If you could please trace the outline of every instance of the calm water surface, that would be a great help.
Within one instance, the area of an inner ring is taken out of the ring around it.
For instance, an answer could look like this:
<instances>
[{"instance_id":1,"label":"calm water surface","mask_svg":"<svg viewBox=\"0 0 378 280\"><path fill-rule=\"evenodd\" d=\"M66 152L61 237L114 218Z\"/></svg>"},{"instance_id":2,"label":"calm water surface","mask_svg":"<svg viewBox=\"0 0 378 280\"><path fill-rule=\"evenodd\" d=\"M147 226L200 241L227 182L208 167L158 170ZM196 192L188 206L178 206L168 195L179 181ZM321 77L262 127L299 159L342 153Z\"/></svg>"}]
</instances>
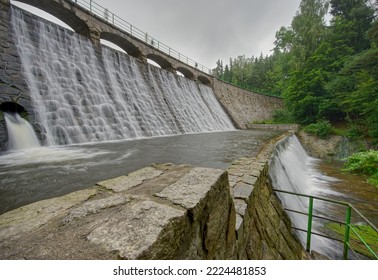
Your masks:
<instances>
[{"instance_id":1,"label":"calm water surface","mask_svg":"<svg viewBox=\"0 0 378 280\"><path fill-rule=\"evenodd\" d=\"M189 164L199 166L226 169L234 159L256 155L263 142L279 134L277 131L236 131L182 135L134 140L70 146L45 147L15 152L0 153L0 213L40 200L65 194L92 186L99 181L123 175L155 163Z\"/></svg>"}]
</instances>

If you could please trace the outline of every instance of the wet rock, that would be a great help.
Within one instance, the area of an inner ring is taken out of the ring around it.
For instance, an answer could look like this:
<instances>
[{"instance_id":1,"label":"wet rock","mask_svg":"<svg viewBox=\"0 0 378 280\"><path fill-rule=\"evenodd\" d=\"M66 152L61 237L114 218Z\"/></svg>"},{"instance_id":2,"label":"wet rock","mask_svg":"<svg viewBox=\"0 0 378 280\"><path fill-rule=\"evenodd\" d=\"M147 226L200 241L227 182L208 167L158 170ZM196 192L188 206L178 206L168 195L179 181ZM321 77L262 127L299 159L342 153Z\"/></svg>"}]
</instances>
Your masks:
<instances>
[{"instance_id":1,"label":"wet rock","mask_svg":"<svg viewBox=\"0 0 378 280\"><path fill-rule=\"evenodd\" d=\"M151 167L147 167L142 169L141 169L131 173L128 175L115 178L100 182L97 185L101 186L113 191L118 192L126 191L132 188L141 184L145 180L149 180L154 178L162 174L164 172Z\"/></svg>"}]
</instances>

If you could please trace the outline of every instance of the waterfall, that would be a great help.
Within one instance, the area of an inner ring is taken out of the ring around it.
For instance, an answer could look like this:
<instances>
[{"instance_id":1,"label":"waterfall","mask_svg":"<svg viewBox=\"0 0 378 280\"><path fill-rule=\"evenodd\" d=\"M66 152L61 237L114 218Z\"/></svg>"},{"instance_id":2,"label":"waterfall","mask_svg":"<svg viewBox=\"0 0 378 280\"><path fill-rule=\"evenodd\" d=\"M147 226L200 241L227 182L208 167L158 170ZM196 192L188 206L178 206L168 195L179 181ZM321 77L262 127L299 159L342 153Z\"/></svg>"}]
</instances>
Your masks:
<instances>
[{"instance_id":1,"label":"waterfall","mask_svg":"<svg viewBox=\"0 0 378 280\"><path fill-rule=\"evenodd\" d=\"M293 135L282 140L278 143L269 163L269 174L274 188L297 193L316 196L323 196L329 193L336 194L327 188L327 186L338 179L321 174L316 168L317 159L310 157L306 152L296 136ZM276 192L281 201L284 208L299 211L304 213L308 213L308 198L284 194ZM312 235L311 249L333 258L338 254L334 243L329 240ZM308 216L288 211L287 212L294 227L307 230ZM326 216L329 211L328 206L320 201L316 200L314 204L316 209L314 214L320 214ZM296 231L296 232L304 248L306 245L306 232ZM313 220L313 230L318 231L322 231L323 225L317 220Z\"/></svg>"},{"instance_id":2,"label":"waterfall","mask_svg":"<svg viewBox=\"0 0 378 280\"><path fill-rule=\"evenodd\" d=\"M8 136L8 150L21 150L33 148L40 147L40 144L34 131L31 125L26 120L19 116L19 114L15 113L4 112L4 115L7 128Z\"/></svg>"},{"instance_id":3,"label":"waterfall","mask_svg":"<svg viewBox=\"0 0 378 280\"><path fill-rule=\"evenodd\" d=\"M134 58L122 53L102 47L100 55L89 40L68 30L42 20L29 19L25 22L23 13L19 9L12 8L13 33L30 93L37 124L46 145L56 145L128 139L188 133L233 130L233 125L217 100L211 88L162 70L143 65Z\"/></svg>"}]
</instances>

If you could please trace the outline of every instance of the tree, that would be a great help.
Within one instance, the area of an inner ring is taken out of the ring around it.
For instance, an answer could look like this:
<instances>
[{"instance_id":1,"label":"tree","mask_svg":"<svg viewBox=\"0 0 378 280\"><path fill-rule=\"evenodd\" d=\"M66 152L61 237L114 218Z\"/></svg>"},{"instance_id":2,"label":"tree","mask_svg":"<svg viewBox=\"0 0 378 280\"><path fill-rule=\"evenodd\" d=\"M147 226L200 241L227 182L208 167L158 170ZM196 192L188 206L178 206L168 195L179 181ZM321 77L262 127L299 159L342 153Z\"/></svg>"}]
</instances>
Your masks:
<instances>
[{"instance_id":1,"label":"tree","mask_svg":"<svg viewBox=\"0 0 378 280\"><path fill-rule=\"evenodd\" d=\"M342 35L342 38L339 38L339 42L352 48L356 53L367 49L370 47L370 43L366 33L370 28L375 15L375 10L368 0L330 0L331 8L331 14L334 16L332 24L336 35Z\"/></svg>"},{"instance_id":2,"label":"tree","mask_svg":"<svg viewBox=\"0 0 378 280\"><path fill-rule=\"evenodd\" d=\"M219 78L221 79L225 78L222 76L224 75L223 62L223 61L218 59L218 61L216 63L216 68L213 69L213 75L214 75Z\"/></svg>"}]
</instances>

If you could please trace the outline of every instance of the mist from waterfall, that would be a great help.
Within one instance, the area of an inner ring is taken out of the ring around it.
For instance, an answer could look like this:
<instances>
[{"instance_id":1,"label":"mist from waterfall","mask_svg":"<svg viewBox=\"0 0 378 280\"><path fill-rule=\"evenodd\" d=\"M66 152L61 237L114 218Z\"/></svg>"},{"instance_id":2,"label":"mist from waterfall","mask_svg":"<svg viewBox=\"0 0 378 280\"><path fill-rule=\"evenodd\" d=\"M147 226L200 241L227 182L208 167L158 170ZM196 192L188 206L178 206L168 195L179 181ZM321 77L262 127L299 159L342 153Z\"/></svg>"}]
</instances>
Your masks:
<instances>
[{"instance_id":1,"label":"mist from waterfall","mask_svg":"<svg viewBox=\"0 0 378 280\"><path fill-rule=\"evenodd\" d=\"M234 130L233 125L216 98L211 88L149 65L145 66L131 56L104 47L98 52L89 40L68 30L42 20L29 19L26 23L23 14L20 10L12 8L12 16L13 34L31 96L36 122L45 145L56 145L106 141L191 133Z\"/></svg>"}]
</instances>

